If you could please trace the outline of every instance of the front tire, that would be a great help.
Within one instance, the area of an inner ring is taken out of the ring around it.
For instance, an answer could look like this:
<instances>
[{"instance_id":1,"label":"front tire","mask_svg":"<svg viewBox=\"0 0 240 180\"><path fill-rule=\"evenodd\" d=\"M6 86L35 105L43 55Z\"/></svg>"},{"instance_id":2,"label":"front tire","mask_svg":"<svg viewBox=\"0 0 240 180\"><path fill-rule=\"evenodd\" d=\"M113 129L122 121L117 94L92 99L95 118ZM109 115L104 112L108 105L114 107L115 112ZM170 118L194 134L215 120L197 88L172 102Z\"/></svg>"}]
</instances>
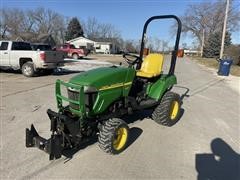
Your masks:
<instances>
[{"instance_id":1,"label":"front tire","mask_svg":"<svg viewBox=\"0 0 240 180\"><path fill-rule=\"evenodd\" d=\"M113 118L108 120L102 125L101 129L100 127L100 132L98 136L98 140L99 146L104 152L112 154L117 154L123 151L126 147L128 141L129 133L129 128L127 124L122 120L117 118Z\"/></svg>"},{"instance_id":2,"label":"front tire","mask_svg":"<svg viewBox=\"0 0 240 180\"><path fill-rule=\"evenodd\" d=\"M152 115L153 120L159 124L166 126L173 126L178 121L180 116L181 100L179 94L172 92L169 91L165 93L160 103L155 109Z\"/></svg>"},{"instance_id":3,"label":"front tire","mask_svg":"<svg viewBox=\"0 0 240 180\"><path fill-rule=\"evenodd\" d=\"M34 66L32 62L27 62L23 64L21 68L22 74L27 77L33 77L35 74Z\"/></svg>"}]
</instances>

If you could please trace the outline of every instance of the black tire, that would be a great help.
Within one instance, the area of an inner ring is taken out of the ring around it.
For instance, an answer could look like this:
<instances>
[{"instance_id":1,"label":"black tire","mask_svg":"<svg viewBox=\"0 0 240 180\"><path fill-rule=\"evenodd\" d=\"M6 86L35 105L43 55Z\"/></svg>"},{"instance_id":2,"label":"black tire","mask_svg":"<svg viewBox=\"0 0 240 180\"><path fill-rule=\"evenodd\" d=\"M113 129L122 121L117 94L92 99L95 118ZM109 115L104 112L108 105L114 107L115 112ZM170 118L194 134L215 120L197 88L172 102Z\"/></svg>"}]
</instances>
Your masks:
<instances>
[{"instance_id":1,"label":"black tire","mask_svg":"<svg viewBox=\"0 0 240 180\"><path fill-rule=\"evenodd\" d=\"M73 55L72 53L72 58L76 60L79 59L79 55L75 53Z\"/></svg>"},{"instance_id":2,"label":"black tire","mask_svg":"<svg viewBox=\"0 0 240 180\"><path fill-rule=\"evenodd\" d=\"M23 64L21 68L22 74L27 77L33 77L35 74L34 66L32 62L27 62Z\"/></svg>"},{"instance_id":3,"label":"black tire","mask_svg":"<svg viewBox=\"0 0 240 180\"><path fill-rule=\"evenodd\" d=\"M159 124L166 126L172 126L177 123L178 119L179 120L181 105L181 100L179 95L173 92L168 91L168 92L165 93L160 103L155 109L152 114L152 119ZM177 107L177 111L176 109Z\"/></svg>"},{"instance_id":4,"label":"black tire","mask_svg":"<svg viewBox=\"0 0 240 180\"><path fill-rule=\"evenodd\" d=\"M108 120L107 120L101 127L99 131L98 140L99 146L104 152L112 154L117 154L123 151L126 147L128 141L129 133L129 128L127 124L122 120L117 118L113 118ZM124 131L119 140L119 136L118 132L124 129ZM117 146L116 148L117 144L119 145L118 148ZM121 143L122 139L123 141L121 145Z\"/></svg>"},{"instance_id":5,"label":"black tire","mask_svg":"<svg viewBox=\"0 0 240 180\"><path fill-rule=\"evenodd\" d=\"M44 72L44 74L49 75L53 73L54 71L54 69L45 69Z\"/></svg>"}]
</instances>

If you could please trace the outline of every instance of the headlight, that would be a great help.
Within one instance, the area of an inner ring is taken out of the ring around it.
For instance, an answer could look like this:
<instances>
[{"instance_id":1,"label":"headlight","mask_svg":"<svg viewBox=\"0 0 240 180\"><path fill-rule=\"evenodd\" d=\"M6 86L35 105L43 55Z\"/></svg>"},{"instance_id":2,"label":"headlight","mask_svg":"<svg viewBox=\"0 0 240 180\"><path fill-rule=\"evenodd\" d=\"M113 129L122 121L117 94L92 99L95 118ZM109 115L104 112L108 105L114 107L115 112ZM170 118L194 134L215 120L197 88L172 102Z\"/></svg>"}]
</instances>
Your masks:
<instances>
[{"instance_id":1,"label":"headlight","mask_svg":"<svg viewBox=\"0 0 240 180\"><path fill-rule=\"evenodd\" d=\"M92 93L97 92L97 89L95 87L89 86L84 86L84 93ZM75 92L79 92L80 91L71 87L68 87L68 90Z\"/></svg>"},{"instance_id":2,"label":"headlight","mask_svg":"<svg viewBox=\"0 0 240 180\"><path fill-rule=\"evenodd\" d=\"M68 87L67 89L74 92L78 92L80 91L71 87Z\"/></svg>"},{"instance_id":3,"label":"headlight","mask_svg":"<svg viewBox=\"0 0 240 180\"><path fill-rule=\"evenodd\" d=\"M87 93L92 93L97 92L97 89L95 87L89 86L84 86L84 92Z\"/></svg>"}]
</instances>

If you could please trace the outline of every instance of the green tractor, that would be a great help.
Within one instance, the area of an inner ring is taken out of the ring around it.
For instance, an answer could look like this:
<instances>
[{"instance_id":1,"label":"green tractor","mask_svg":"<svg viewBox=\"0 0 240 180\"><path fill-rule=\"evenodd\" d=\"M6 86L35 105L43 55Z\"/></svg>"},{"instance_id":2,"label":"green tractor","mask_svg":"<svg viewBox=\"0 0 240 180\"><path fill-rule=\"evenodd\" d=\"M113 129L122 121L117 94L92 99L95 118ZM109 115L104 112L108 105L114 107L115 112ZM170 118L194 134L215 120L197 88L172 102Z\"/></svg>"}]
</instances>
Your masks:
<instances>
[{"instance_id":1,"label":"green tractor","mask_svg":"<svg viewBox=\"0 0 240 180\"><path fill-rule=\"evenodd\" d=\"M32 124L30 129L26 128L26 147L36 147L48 153L50 160L60 158L64 150L79 147L80 144L94 137L98 137L98 142L101 149L106 152L112 154L117 154L123 151L126 147L129 136L129 126L119 117L144 109L154 109L152 116L153 120L160 124L167 126L172 126L178 121L180 114L181 99L179 95L169 90L178 82L174 73L181 31L181 22L178 17L171 15L164 15L162 16L154 16L148 19L145 24L143 30L140 54L139 56L125 53L123 57L129 65L128 67L117 66L107 67L103 67L84 72L71 78L68 83L60 80L56 80L56 98L59 111L55 112L49 109L47 111L51 124L50 129L52 133L50 139L45 139L39 135ZM144 58L144 50L147 27L151 21L159 19L169 19L176 19L178 26L174 50L171 57L171 64L168 74L162 74L163 59L163 55L157 53L149 54ZM63 95L62 90L67 90L67 95Z\"/></svg>"}]
</instances>

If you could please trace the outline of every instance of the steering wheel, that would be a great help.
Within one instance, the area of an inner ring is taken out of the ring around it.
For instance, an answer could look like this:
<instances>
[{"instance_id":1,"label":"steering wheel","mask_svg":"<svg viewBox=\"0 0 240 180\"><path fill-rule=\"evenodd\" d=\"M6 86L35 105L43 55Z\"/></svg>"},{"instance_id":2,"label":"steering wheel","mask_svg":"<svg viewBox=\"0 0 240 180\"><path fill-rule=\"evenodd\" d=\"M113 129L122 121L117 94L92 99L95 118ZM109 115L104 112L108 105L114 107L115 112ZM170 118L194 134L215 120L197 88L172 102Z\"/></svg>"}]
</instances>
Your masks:
<instances>
[{"instance_id":1,"label":"steering wheel","mask_svg":"<svg viewBox=\"0 0 240 180\"><path fill-rule=\"evenodd\" d=\"M137 63L140 59L140 57L139 56L128 53L124 53L123 56L124 60L130 65L133 65ZM132 59L133 58L135 59Z\"/></svg>"}]
</instances>

